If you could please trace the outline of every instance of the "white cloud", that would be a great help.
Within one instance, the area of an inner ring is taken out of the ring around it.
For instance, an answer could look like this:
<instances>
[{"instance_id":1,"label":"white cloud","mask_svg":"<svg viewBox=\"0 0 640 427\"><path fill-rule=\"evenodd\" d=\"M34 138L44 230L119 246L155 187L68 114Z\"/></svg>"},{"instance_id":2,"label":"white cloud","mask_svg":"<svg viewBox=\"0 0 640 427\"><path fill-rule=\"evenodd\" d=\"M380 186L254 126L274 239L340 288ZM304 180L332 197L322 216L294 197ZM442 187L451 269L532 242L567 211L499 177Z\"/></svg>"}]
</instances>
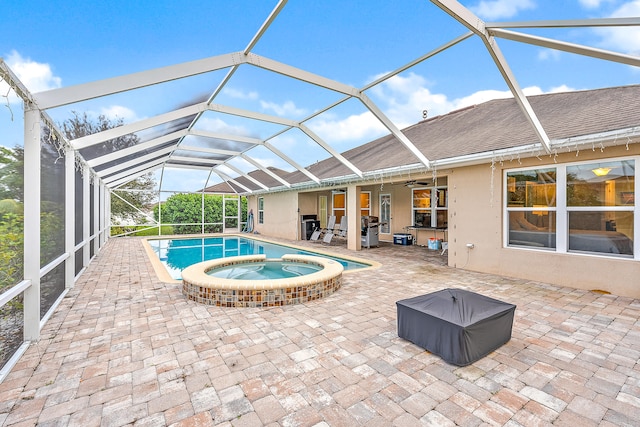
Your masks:
<instances>
[{"instance_id":1,"label":"white cloud","mask_svg":"<svg viewBox=\"0 0 640 427\"><path fill-rule=\"evenodd\" d=\"M428 86L427 80L415 73L409 73L405 76L395 76L373 89L379 106L385 113L400 129L422 120L422 111L427 110L428 117L433 117L466 107L479 104L494 99L509 98L514 97L509 90L502 91L498 90L482 90L460 98L450 99L444 93L432 93ZM537 86L532 86L521 89L526 96L546 93L567 92L576 90L565 85L561 85L545 91Z\"/></svg>"},{"instance_id":2,"label":"white cloud","mask_svg":"<svg viewBox=\"0 0 640 427\"><path fill-rule=\"evenodd\" d=\"M544 61L548 60L552 60L556 61L560 59L561 55L561 52L557 50L551 49L541 49L538 53L537 57L539 58L537 59Z\"/></svg>"},{"instance_id":3,"label":"white cloud","mask_svg":"<svg viewBox=\"0 0 640 427\"><path fill-rule=\"evenodd\" d=\"M603 28L593 29L601 38L599 45L605 48L629 54L640 55L640 28L636 27L615 27ZM613 18L628 17L635 17L640 16L640 0L634 0L623 4L609 16Z\"/></svg>"},{"instance_id":4,"label":"white cloud","mask_svg":"<svg viewBox=\"0 0 640 427\"><path fill-rule=\"evenodd\" d=\"M126 123L134 122L140 119L134 111L126 107L117 105L113 105L111 106L102 108L100 113L106 117L113 120L118 119L122 119Z\"/></svg>"},{"instance_id":5,"label":"white cloud","mask_svg":"<svg viewBox=\"0 0 640 427\"><path fill-rule=\"evenodd\" d=\"M224 94L236 99L241 99L256 100L259 96L258 92L252 91L246 92L232 88L226 87L222 90Z\"/></svg>"},{"instance_id":6,"label":"white cloud","mask_svg":"<svg viewBox=\"0 0 640 427\"><path fill-rule=\"evenodd\" d=\"M603 4L607 3L611 3L615 0L579 0L580 5L585 8L588 9L595 9L599 8Z\"/></svg>"},{"instance_id":7,"label":"white cloud","mask_svg":"<svg viewBox=\"0 0 640 427\"><path fill-rule=\"evenodd\" d=\"M433 117L472 105L476 105L494 99L509 98L513 96L510 91L488 90L478 91L467 96L455 99L450 99L443 93L432 93L428 87L430 83L422 76L410 72L404 76L394 76L371 90L377 104L385 114L397 127L401 129L416 123L423 119L423 111L427 109L428 117ZM326 113L309 122L309 127L335 148L339 148L336 143L352 141L365 142L389 132L369 111L356 115L352 115L342 119L336 118ZM546 93L564 92L576 90L564 85L545 90L535 86L523 88L523 93L528 96Z\"/></svg>"},{"instance_id":8,"label":"white cloud","mask_svg":"<svg viewBox=\"0 0 640 427\"><path fill-rule=\"evenodd\" d=\"M414 123L422 119L424 110L427 110L429 116L438 115L450 110L452 108L445 95L432 93L428 88L430 84L425 78L410 71L406 76L402 76L396 75L373 89L373 93L382 101L378 102L388 105L382 107L385 112L389 117L398 127L402 128Z\"/></svg>"},{"instance_id":9,"label":"white cloud","mask_svg":"<svg viewBox=\"0 0 640 427\"><path fill-rule=\"evenodd\" d=\"M27 58L22 57L17 51L13 50L7 57L6 62L9 67L28 90L32 93L58 88L61 86L61 78L53 75L50 65L45 63L39 63ZM10 103L15 103L20 102L18 98L9 88L7 83L3 81L0 84L0 95L7 96Z\"/></svg>"},{"instance_id":10,"label":"white cloud","mask_svg":"<svg viewBox=\"0 0 640 427\"><path fill-rule=\"evenodd\" d=\"M209 131L214 132L218 132L238 135L249 136L251 135L251 132L243 126L233 126L218 118L212 118L202 117L197 123L199 128Z\"/></svg>"},{"instance_id":11,"label":"white cloud","mask_svg":"<svg viewBox=\"0 0 640 427\"><path fill-rule=\"evenodd\" d=\"M260 104L263 109L267 111L273 111L277 115L283 117L300 117L306 114L306 110L302 108L297 108L293 101L287 101L283 104L278 104L273 102L263 101L261 99Z\"/></svg>"},{"instance_id":12,"label":"white cloud","mask_svg":"<svg viewBox=\"0 0 640 427\"><path fill-rule=\"evenodd\" d=\"M336 142L342 142L355 140L375 138L381 135L386 129L373 115L371 112L367 111L360 114L351 115L343 119L338 119L330 114L324 114L309 122L309 127L322 138L332 145Z\"/></svg>"},{"instance_id":13,"label":"white cloud","mask_svg":"<svg viewBox=\"0 0 640 427\"><path fill-rule=\"evenodd\" d=\"M475 6L468 7L469 9L483 19L488 20L492 20L506 18L510 18L518 14L520 11L525 10L534 9L536 6L535 2L531 0L482 0Z\"/></svg>"},{"instance_id":14,"label":"white cloud","mask_svg":"<svg viewBox=\"0 0 640 427\"><path fill-rule=\"evenodd\" d=\"M452 111L469 106L483 103L492 100L509 98L513 97L512 93L508 90L504 91L492 90L482 90L474 93L468 96L456 99L451 102L453 107ZM572 91L576 90L565 85L551 88L550 90L546 91L537 86L533 86L522 88L522 92L527 96L540 95L540 94L566 92Z\"/></svg>"},{"instance_id":15,"label":"white cloud","mask_svg":"<svg viewBox=\"0 0 640 427\"><path fill-rule=\"evenodd\" d=\"M30 92L35 93L61 87L61 77L54 76L49 64L35 62L28 58L24 58L14 49L8 57L6 63Z\"/></svg>"}]
</instances>

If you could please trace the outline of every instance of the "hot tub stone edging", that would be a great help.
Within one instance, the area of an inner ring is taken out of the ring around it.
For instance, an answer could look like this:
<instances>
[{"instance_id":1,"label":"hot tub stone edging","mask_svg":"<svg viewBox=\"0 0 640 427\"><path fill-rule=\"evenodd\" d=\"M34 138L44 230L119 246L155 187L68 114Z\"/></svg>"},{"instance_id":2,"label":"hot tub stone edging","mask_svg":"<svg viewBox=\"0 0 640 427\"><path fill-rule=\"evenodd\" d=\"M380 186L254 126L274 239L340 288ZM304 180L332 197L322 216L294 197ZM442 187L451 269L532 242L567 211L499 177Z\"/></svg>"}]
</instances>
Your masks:
<instances>
[{"instance_id":1,"label":"hot tub stone edging","mask_svg":"<svg viewBox=\"0 0 640 427\"><path fill-rule=\"evenodd\" d=\"M225 307L271 307L302 303L326 297L339 289L342 283L342 274L344 267L339 262L321 257L296 254L283 255L281 260L320 265L324 269L311 274L289 278L266 280L238 280L212 277L207 274L209 270L230 265L264 261L268 258L263 254L232 257L201 262L188 267L182 272L182 292L188 299L204 304Z\"/></svg>"}]
</instances>

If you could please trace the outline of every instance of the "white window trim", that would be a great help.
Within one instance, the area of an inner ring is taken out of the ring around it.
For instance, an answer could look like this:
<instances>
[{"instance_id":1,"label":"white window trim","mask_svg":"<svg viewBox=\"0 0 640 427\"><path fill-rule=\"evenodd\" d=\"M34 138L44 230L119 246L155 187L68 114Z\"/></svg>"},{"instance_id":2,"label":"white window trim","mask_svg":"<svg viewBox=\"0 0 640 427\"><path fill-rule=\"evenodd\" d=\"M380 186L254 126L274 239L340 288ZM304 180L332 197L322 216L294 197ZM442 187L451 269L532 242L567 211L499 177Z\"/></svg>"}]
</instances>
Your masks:
<instances>
[{"instance_id":1,"label":"white window trim","mask_svg":"<svg viewBox=\"0 0 640 427\"><path fill-rule=\"evenodd\" d=\"M257 204L257 223L260 224L264 224L264 197L258 197Z\"/></svg>"},{"instance_id":2,"label":"white window trim","mask_svg":"<svg viewBox=\"0 0 640 427\"><path fill-rule=\"evenodd\" d=\"M550 252L580 256L599 257L597 258L610 257L619 260L640 260L640 191L639 187L640 167L640 156L629 156L623 157L605 158L558 164L549 164L503 170L503 187L502 191L503 207L503 247L508 249ZM537 170L542 169L556 169L556 206L543 208L543 209L556 212L556 248L540 248L508 245L509 237L508 220L510 211L528 211L534 208L509 208L506 195L507 187L507 174L513 172ZM635 160L634 191L635 203L634 207L620 206L578 207L566 207L566 172L568 167L579 165L598 163L621 161ZM610 255L598 252L572 252L568 250L568 212L585 211L633 211L634 231L633 239L634 257Z\"/></svg>"},{"instance_id":3,"label":"white window trim","mask_svg":"<svg viewBox=\"0 0 640 427\"><path fill-rule=\"evenodd\" d=\"M413 188L411 190L411 198L410 202L411 212L411 222L412 226L415 226L415 212L419 208L415 208L413 204L413 197L414 191L425 190L430 190L431 195L430 200L431 205L429 208L431 215L431 223L429 228L437 228L437 211L448 211L448 185L439 185L437 186L425 186ZM446 203L444 207L438 207L438 190L443 190L447 191L447 199Z\"/></svg>"}]
</instances>

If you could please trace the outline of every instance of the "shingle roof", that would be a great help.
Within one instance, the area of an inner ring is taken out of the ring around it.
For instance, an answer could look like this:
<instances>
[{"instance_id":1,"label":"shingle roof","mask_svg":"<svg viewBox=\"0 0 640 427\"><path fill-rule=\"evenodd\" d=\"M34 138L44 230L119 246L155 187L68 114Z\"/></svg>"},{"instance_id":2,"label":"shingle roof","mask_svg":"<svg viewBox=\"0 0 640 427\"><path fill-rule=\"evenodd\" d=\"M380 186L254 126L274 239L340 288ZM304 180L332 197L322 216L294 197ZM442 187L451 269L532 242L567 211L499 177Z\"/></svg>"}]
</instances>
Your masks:
<instances>
[{"instance_id":1,"label":"shingle roof","mask_svg":"<svg viewBox=\"0 0 640 427\"><path fill-rule=\"evenodd\" d=\"M230 182L224 182L205 188L204 191L210 193L245 193L246 190L229 181ZM272 177L272 176L261 170L255 170L247 174L268 187L277 187L283 184ZM253 190L262 189L252 181L243 176L234 179L239 183ZM267 167L267 169L276 175L284 178L286 176L290 174L290 173L281 169L273 167Z\"/></svg>"},{"instance_id":2,"label":"shingle roof","mask_svg":"<svg viewBox=\"0 0 640 427\"><path fill-rule=\"evenodd\" d=\"M403 132L429 160L437 160L534 144L539 142L533 129L513 98L493 100L422 121L403 130ZM528 97L531 105L547 134L551 140L568 138L627 128L640 125L640 85L539 95ZM391 135L387 135L342 154L364 172L418 163L417 159L398 141ZM312 165L309 169L321 179L351 174L349 170L332 157ZM294 176L304 176L298 171L284 179L295 181Z\"/></svg>"},{"instance_id":3,"label":"shingle roof","mask_svg":"<svg viewBox=\"0 0 640 427\"><path fill-rule=\"evenodd\" d=\"M440 160L480 153L531 145L539 142L533 128L513 98L490 101L424 120L402 131L429 160ZM528 100L551 141L640 126L640 85L529 96ZM415 164L419 161L393 135L386 135L341 154L363 172L367 172ZM320 179L326 179L352 175L354 173L336 159L332 157L310 165L307 169ZM309 181L309 177L298 171L281 176L287 181L293 184ZM251 189L260 190L255 184L243 177L236 179ZM255 177L271 187L273 179L268 177L269 183Z\"/></svg>"}]
</instances>

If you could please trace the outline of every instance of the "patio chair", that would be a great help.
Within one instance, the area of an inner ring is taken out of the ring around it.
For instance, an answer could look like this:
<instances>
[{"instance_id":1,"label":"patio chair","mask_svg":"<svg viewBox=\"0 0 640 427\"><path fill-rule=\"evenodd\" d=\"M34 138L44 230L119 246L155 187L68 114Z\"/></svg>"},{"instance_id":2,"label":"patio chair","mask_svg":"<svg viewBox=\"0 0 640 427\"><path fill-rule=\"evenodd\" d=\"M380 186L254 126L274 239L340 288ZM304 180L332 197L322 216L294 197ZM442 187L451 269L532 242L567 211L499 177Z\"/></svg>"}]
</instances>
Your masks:
<instances>
[{"instance_id":1,"label":"patio chair","mask_svg":"<svg viewBox=\"0 0 640 427\"><path fill-rule=\"evenodd\" d=\"M330 245L334 237L337 237L347 239L347 216L342 216L339 227L336 232L327 232L323 238L323 242Z\"/></svg>"},{"instance_id":2,"label":"patio chair","mask_svg":"<svg viewBox=\"0 0 640 427\"><path fill-rule=\"evenodd\" d=\"M319 241L322 231L320 228L316 228L312 233L309 239L311 241Z\"/></svg>"},{"instance_id":3,"label":"patio chair","mask_svg":"<svg viewBox=\"0 0 640 427\"><path fill-rule=\"evenodd\" d=\"M346 239L347 237L347 225L348 221L347 216L342 216L340 222L339 228L337 234L336 232L336 236L341 237Z\"/></svg>"},{"instance_id":4,"label":"patio chair","mask_svg":"<svg viewBox=\"0 0 640 427\"><path fill-rule=\"evenodd\" d=\"M330 245L333 238L335 236L333 232L326 232L324 236L322 242L327 244Z\"/></svg>"},{"instance_id":5,"label":"patio chair","mask_svg":"<svg viewBox=\"0 0 640 427\"><path fill-rule=\"evenodd\" d=\"M325 228L316 228L308 240L317 242L328 233L333 233L335 227L336 217L332 215L329 217L327 225Z\"/></svg>"}]
</instances>

